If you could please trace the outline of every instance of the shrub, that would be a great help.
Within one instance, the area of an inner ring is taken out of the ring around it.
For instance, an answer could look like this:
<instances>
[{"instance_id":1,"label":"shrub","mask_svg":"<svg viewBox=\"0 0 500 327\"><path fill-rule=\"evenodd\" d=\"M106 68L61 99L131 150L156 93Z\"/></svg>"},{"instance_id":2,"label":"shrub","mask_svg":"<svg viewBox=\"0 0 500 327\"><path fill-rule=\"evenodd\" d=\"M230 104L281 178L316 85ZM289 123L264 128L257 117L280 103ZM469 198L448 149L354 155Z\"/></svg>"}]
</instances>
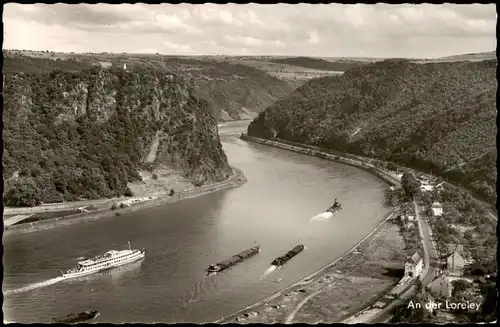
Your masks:
<instances>
[{"instance_id":1,"label":"shrub","mask_svg":"<svg viewBox=\"0 0 500 327\"><path fill-rule=\"evenodd\" d=\"M124 193L124 196L131 197L134 195L132 191L128 186Z\"/></svg>"}]
</instances>

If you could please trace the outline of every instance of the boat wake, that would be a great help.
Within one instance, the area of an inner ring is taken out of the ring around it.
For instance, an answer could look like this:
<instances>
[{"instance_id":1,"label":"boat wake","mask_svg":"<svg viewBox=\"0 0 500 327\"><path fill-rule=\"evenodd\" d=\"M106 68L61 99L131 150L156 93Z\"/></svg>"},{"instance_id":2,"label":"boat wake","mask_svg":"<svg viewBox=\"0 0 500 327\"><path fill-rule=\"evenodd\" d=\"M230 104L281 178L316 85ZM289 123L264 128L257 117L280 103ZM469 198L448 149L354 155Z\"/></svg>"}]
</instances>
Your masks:
<instances>
[{"instance_id":1,"label":"boat wake","mask_svg":"<svg viewBox=\"0 0 500 327\"><path fill-rule=\"evenodd\" d=\"M31 284L17 289L5 291L4 294L5 296L13 294L21 293L33 290L34 289L41 288L47 286L52 285L61 281L65 279L62 277L56 277L45 281Z\"/></svg>"},{"instance_id":2,"label":"boat wake","mask_svg":"<svg viewBox=\"0 0 500 327\"><path fill-rule=\"evenodd\" d=\"M311 218L310 221L320 221L330 219L333 215L333 213L329 212L323 212Z\"/></svg>"},{"instance_id":3,"label":"boat wake","mask_svg":"<svg viewBox=\"0 0 500 327\"><path fill-rule=\"evenodd\" d=\"M272 266L267 269L263 274L261 277L261 281L263 279L277 269L277 266L272 265Z\"/></svg>"}]
</instances>

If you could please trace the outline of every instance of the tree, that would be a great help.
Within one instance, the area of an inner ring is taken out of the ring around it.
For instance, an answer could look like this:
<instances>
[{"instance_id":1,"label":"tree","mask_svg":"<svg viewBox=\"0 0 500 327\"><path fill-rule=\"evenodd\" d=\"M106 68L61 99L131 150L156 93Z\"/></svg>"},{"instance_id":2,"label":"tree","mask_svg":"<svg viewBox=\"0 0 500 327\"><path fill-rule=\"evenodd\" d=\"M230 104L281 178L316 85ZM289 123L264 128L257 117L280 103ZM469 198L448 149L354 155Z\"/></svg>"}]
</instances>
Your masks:
<instances>
[{"instance_id":1,"label":"tree","mask_svg":"<svg viewBox=\"0 0 500 327\"><path fill-rule=\"evenodd\" d=\"M421 199L424 205L424 206L428 206L432 205L433 201L433 199L432 195L428 192L423 192L421 195Z\"/></svg>"},{"instance_id":2,"label":"tree","mask_svg":"<svg viewBox=\"0 0 500 327\"><path fill-rule=\"evenodd\" d=\"M419 293L410 298L409 302L407 303L396 306L393 312L393 316L390 323L421 323L426 321L429 314L425 308L425 304L429 302L430 298L427 293ZM408 304L413 303L413 306Z\"/></svg>"},{"instance_id":3,"label":"tree","mask_svg":"<svg viewBox=\"0 0 500 327\"><path fill-rule=\"evenodd\" d=\"M489 322L493 321L497 319L497 300L498 292L496 288L496 283L491 283L493 284L488 284L482 287L481 291L484 299L482 305L481 305L480 321L485 322Z\"/></svg>"},{"instance_id":4,"label":"tree","mask_svg":"<svg viewBox=\"0 0 500 327\"><path fill-rule=\"evenodd\" d=\"M421 281L419 277L417 275L417 277L415 281L415 288L416 294L418 294L422 293L423 289L423 286Z\"/></svg>"},{"instance_id":5,"label":"tree","mask_svg":"<svg viewBox=\"0 0 500 327\"><path fill-rule=\"evenodd\" d=\"M124 193L124 196L131 197L133 196L133 192L132 191L128 186Z\"/></svg>"},{"instance_id":6,"label":"tree","mask_svg":"<svg viewBox=\"0 0 500 327\"><path fill-rule=\"evenodd\" d=\"M451 282L453 287L452 292L452 296L454 296L463 292L471 287L470 283L464 280L455 280Z\"/></svg>"},{"instance_id":7,"label":"tree","mask_svg":"<svg viewBox=\"0 0 500 327\"><path fill-rule=\"evenodd\" d=\"M414 176L412 173L404 173L401 179L401 185L404 191L406 196L410 199L412 199L416 196L420 194L420 190L421 184Z\"/></svg>"},{"instance_id":8,"label":"tree","mask_svg":"<svg viewBox=\"0 0 500 327\"><path fill-rule=\"evenodd\" d=\"M8 206L26 206L30 207L38 205L41 203L39 190L36 185L34 181L30 176L25 178L20 178L16 180L6 188L7 190L4 195L4 204Z\"/></svg>"}]
</instances>

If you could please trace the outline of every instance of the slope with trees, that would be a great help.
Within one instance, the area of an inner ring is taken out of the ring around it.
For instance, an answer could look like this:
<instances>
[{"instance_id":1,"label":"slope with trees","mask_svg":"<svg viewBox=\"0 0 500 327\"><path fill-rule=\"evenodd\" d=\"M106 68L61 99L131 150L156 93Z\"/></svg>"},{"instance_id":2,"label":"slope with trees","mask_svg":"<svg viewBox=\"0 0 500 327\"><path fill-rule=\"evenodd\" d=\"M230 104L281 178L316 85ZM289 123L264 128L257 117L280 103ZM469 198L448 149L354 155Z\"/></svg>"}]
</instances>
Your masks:
<instances>
[{"instance_id":1,"label":"slope with trees","mask_svg":"<svg viewBox=\"0 0 500 327\"><path fill-rule=\"evenodd\" d=\"M245 65L226 62L218 60L185 58L162 56L154 56L150 58L138 58L126 56L122 58L113 58L109 60L117 67L122 67L125 62L129 70L143 69L149 67L168 69L187 78L193 86L199 97L207 101L213 110L213 114L218 121L223 121L254 118L259 113L277 100L289 94L295 89L293 85L277 78L261 70Z\"/></svg>"},{"instance_id":2,"label":"slope with trees","mask_svg":"<svg viewBox=\"0 0 500 327\"><path fill-rule=\"evenodd\" d=\"M496 200L495 184L496 180L496 61L417 64L404 60L387 60L351 69L338 78L326 77L314 79L299 88L289 96L278 101L263 112L249 125L248 132L251 137L278 138L391 161L418 170L440 175L452 182L467 187L477 195L492 203Z\"/></svg>"},{"instance_id":3,"label":"slope with trees","mask_svg":"<svg viewBox=\"0 0 500 327\"><path fill-rule=\"evenodd\" d=\"M232 60L223 60L206 57L179 57L154 54L145 55L135 54L72 54L58 53L56 58L53 53L37 53L3 50L6 66L9 72L48 72L53 69L59 69L65 71L79 70L101 65L104 62L116 68L122 68L126 64L127 70L142 72L149 69L155 71L162 70L186 77L196 91L197 96L207 101L216 119L222 121L254 118L259 113L278 99L289 94L297 87L297 83L293 83L276 78L267 72ZM49 59L44 59L35 55L44 56Z\"/></svg>"},{"instance_id":4,"label":"slope with trees","mask_svg":"<svg viewBox=\"0 0 500 327\"><path fill-rule=\"evenodd\" d=\"M52 70L51 62L44 66L49 72L14 72L24 66L14 60L6 61L4 95L4 153L3 157L5 185L4 202L7 206L34 205L44 202L55 202L117 196L129 193L127 183L141 179L138 173L153 152L153 165L164 164L177 171L197 185L221 181L230 175L231 171L218 136L216 122L207 103L196 96L195 91L181 78L159 69L152 69L132 72L121 69L104 70L99 67L82 70ZM155 151L151 151L153 142L158 145Z\"/></svg>"},{"instance_id":5,"label":"slope with trees","mask_svg":"<svg viewBox=\"0 0 500 327\"><path fill-rule=\"evenodd\" d=\"M367 63L359 61L353 61L339 60L334 62L325 60L323 59L307 57L290 57L292 58L274 59L269 60L275 63L284 64L306 68L311 69L329 71L346 71L352 68L358 67Z\"/></svg>"}]
</instances>

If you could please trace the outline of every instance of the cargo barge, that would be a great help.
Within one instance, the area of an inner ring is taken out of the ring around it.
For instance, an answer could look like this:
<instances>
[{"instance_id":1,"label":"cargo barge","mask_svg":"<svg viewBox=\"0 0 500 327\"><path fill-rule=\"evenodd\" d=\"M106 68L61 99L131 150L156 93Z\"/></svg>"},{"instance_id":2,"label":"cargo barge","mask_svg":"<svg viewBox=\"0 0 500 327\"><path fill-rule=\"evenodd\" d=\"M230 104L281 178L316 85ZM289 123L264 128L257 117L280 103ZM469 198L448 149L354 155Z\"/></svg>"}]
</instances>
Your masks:
<instances>
[{"instance_id":1,"label":"cargo barge","mask_svg":"<svg viewBox=\"0 0 500 327\"><path fill-rule=\"evenodd\" d=\"M277 258L270 264L279 267L283 265L292 258L304 250L304 245L297 245L291 250L283 256Z\"/></svg>"},{"instance_id":2,"label":"cargo barge","mask_svg":"<svg viewBox=\"0 0 500 327\"><path fill-rule=\"evenodd\" d=\"M212 274L222 271L235 265L240 262L253 256L259 253L260 251L260 245L258 245L253 247L246 250L245 250L229 259L213 265L210 265L206 270L209 275Z\"/></svg>"},{"instance_id":3,"label":"cargo barge","mask_svg":"<svg viewBox=\"0 0 500 327\"><path fill-rule=\"evenodd\" d=\"M65 316L66 317L56 318L52 318L54 322L59 323L63 323L67 324L74 323L82 322L90 320L95 319L101 314L96 310L91 309L77 314L75 313L71 313Z\"/></svg>"}]
</instances>

